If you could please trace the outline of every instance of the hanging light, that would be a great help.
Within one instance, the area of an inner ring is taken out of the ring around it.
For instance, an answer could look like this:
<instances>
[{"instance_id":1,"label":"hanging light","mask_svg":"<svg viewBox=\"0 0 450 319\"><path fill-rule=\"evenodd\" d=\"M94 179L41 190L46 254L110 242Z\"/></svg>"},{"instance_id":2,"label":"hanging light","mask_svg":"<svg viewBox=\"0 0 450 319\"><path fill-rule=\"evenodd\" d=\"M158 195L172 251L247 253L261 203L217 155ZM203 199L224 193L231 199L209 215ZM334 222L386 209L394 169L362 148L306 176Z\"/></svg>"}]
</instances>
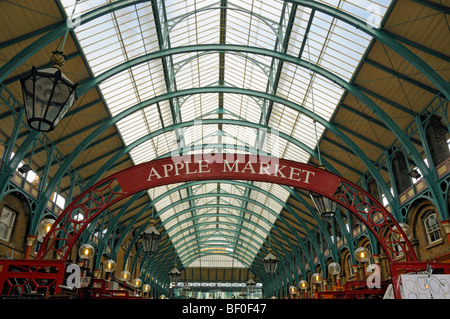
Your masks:
<instances>
[{"instance_id":1,"label":"hanging light","mask_svg":"<svg viewBox=\"0 0 450 319\"><path fill-rule=\"evenodd\" d=\"M157 231L155 227L154 228L155 220L151 218L150 223L150 227L148 227L140 237L142 241L143 247L143 248L146 253L153 254L155 253L161 239L161 234Z\"/></svg>"},{"instance_id":2,"label":"hanging light","mask_svg":"<svg viewBox=\"0 0 450 319\"><path fill-rule=\"evenodd\" d=\"M179 281L181 275L182 274L178 271L176 263L174 267L169 273L169 278L171 283L177 284Z\"/></svg>"},{"instance_id":3,"label":"hanging light","mask_svg":"<svg viewBox=\"0 0 450 319\"><path fill-rule=\"evenodd\" d=\"M248 292L249 294L254 293L255 289L256 283L253 279L253 276L250 276L248 281L247 281L246 285L248 289Z\"/></svg>"},{"instance_id":4,"label":"hanging light","mask_svg":"<svg viewBox=\"0 0 450 319\"><path fill-rule=\"evenodd\" d=\"M49 68L39 69L33 66L29 75L20 79L24 103L28 125L35 130L43 132L48 132L54 129L77 99L76 90L77 84L74 84L62 73L61 68L64 63L65 59L62 51L54 51L51 60L53 66Z\"/></svg>"},{"instance_id":5,"label":"hanging light","mask_svg":"<svg viewBox=\"0 0 450 319\"><path fill-rule=\"evenodd\" d=\"M272 252L272 250L273 249L269 248L269 252L267 256L263 259L264 266L266 273L270 274L274 274L276 270L279 260Z\"/></svg>"},{"instance_id":6,"label":"hanging light","mask_svg":"<svg viewBox=\"0 0 450 319\"><path fill-rule=\"evenodd\" d=\"M310 197L319 213L319 215L323 218L327 218L334 217L336 212L337 207L337 203L334 201L328 198L323 196L316 193L310 192Z\"/></svg>"}]
</instances>

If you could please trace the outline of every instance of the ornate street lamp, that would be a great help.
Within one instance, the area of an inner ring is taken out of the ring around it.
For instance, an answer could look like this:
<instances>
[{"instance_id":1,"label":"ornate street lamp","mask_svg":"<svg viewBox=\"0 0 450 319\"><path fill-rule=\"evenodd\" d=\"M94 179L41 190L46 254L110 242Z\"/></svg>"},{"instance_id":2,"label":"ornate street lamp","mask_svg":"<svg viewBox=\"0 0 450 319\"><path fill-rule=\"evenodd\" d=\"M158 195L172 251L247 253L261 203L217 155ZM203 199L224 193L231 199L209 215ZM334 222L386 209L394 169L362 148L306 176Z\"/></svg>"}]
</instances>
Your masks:
<instances>
[{"instance_id":1,"label":"ornate street lamp","mask_svg":"<svg viewBox=\"0 0 450 319\"><path fill-rule=\"evenodd\" d=\"M154 228L155 220L153 219L150 220L150 225L144 232L140 237L142 241L144 251L149 254L153 254L157 251L156 250L159 245L161 238L161 234L157 231L155 227Z\"/></svg>"},{"instance_id":2,"label":"ornate street lamp","mask_svg":"<svg viewBox=\"0 0 450 319\"><path fill-rule=\"evenodd\" d=\"M355 258L358 262L362 264L361 270L364 282L366 280L366 276L364 264L369 261L371 256L369 250L363 247L360 247L356 249L354 253Z\"/></svg>"},{"instance_id":3,"label":"ornate street lamp","mask_svg":"<svg viewBox=\"0 0 450 319\"><path fill-rule=\"evenodd\" d=\"M79 257L84 260L86 260L94 256L95 252L95 251L94 247L90 244L84 244L82 245L81 245L78 251Z\"/></svg>"},{"instance_id":4,"label":"ornate street lamp","mask_svg":"<svg viewBox=\"0 0 450 319\"><path fill-rule=\"evenodd\" d=\"M106 260L103 265L104 265L104 268L105 272L111 273L115 270L116 264L114 260L110 259L108 260Z\"/></svg>"},{"instance_id":5,"label":"ornate street lamp","mask_svg":"<svg viewBox=\"0 0 450 319\"><path fill-rule=\"evenodd\" d=\"M319 213L319 215L323 218L327 218L334 217L337 207L337 203L334 201L328 198L323 196L316 193L310 192L310 197Z\"/></svg>"},{"instance_id":6,"label":"ornate street lamp","mask_svg":"<svg viewBox=\"0 0 450 319\"><path fill-rule=\"evenodd\" d=\"M299 288L303 290L307 290L308 286L308 284L306 280L300 280L299 284Z\"/></svg>"},{"instance_id":7,"label":"ornate street lamp","mask_svg":"<svg viewBox=\"0 0 450 319\"><path fill-rule=\"evenodd\" d=\"M292 300L294 297L294 296L297 292L297 290L295 286L293 285L294 286L290 286L289 289L289 295L290 293Z\"/></svg>"},{"instance_id":8,"label":"ornate street lamp","mask_svg":"<svg viewBox=\"0 0 450 319\"><path fill-rule=\"evenodd\" d=\"M53 225L55 221L56 220L47 218L45 219L44 219L39 223L37 231L38 235L43 238L47 235Z\"/></svg>"},{"instance_id":9,"label":"ornate street lamp","mask_svg":"<svg viewBox=\"0 0 450 319\"><path fill-rule=\"evenodd\" d=\"M331 262L328 267L328 271L332 276L336 276L336 285L339 286L340 286L340 277L341 269L342 269L339 263L335 262Z\"/></svg>"},{"instance_id":10,"label":"ornate street lamp","mask_svg":"<svg viewBox=\"0 0 450 319\"><path fill-rule=\"evenodd\" d=\"M321 283L321 278L322 278L320 274L321 273L314 273L311 278L313 284L318 285Z\"/></svg>"},{"instance_id":11,"label":"ornate street lamp","mask_svg":"<svg viewBox=\"0 0 450 319\"><path fill-rule=\"evenodd\" d=\"M266 273L270 274L274 274L277 268L278 262L279 264L279 259L272 253L272 249L270 248L269 247L269 252L267 256L263 259L264 266Z\"/></svg>"},{"instance_id":12,"label":"ornate street lamp","mask_svg":"<svg viewBox=\"0 0 450 319\"><path fill-rule=\"evenodd\" d=\"M142 289L144 293L148 293L150 291L151 287L149 284L144 284Z\"/></svg>"},{"instance_id":13,"label":"ornate street lamp","mask_svg":"<svg viewBox=\"0 0 450 319\"><path fill-rule=\"evenodd\" d=\"M257 283L253 280L253 276L250 276L249 279L246 284L248 291L249 294L254 293L256 284Z\"/></svg>"},{"instance_id":14,"label":"ornate street lamp","mask_svg":"<svg viewBox=\"0 0 450 319\"><path fill-rule=\"evenodd\" d=\"M328 268L328 272L332 275L339 275L341 271L341 265L340 267L339 263L333 262L329 264Z\"/></svg>"},{"instance_id":15,"label":"ornate street lamp","mask_svg":"<svg viewBox=\"0 0 450 319\"><path fill-rule=\"evenodd\" d=\"M393 231L392 236L393 240L398 241L404 243L407 241L397 228L397 226L393 226L392 231ZM399 225L401 229L404 233L405 234L407 239L410 240L412 239L412 233L411 229L409 225L404 223L399 223Z\"/></svg>"},{"instance_id":16,"label":"ornate street lamp","mask_svg":"<svg viewBox=\"0 0 450 319\"><path fill-rule=\"evenodd\" d=\"M49 68L39 69L33 66L29 75L20 79L24 103L28 125L35 130L43 132L48 132L54 129L77 99L76 90L77 84L74 84L62 73L61 68L65 61L62 51L54 51L51 60L53 66Z\"/></svg>"},{"instance_id":17,"label":"ornate street lamp","mask_svg":"<svg viewBox=\"0 0 450 319\"><path fill-rule=\"evenodd\" d=\"M306 297L307 292L306 292L308 288L308 284L306 280L300 280L299 283L299 287L303 292L303 298L307 298Z\"/></svg>"},{"instance_id":18,"label":"ornate street lamp","mask_svg":"<svg viewBox=\"0 0 450 319\"><path fill-rule=\"evenodd\" d=\"M132 286L136 288L140 288L142 285L142 280L139 278L134 278L132 282Z\"/></svg>"},{"instance_id":19,"label":"ornate street lamp","mask_svg":"<svg viewBox=\"0 0 450 319\"><path fill-rule=\"evenodd\" d=\"M169 273L169 276L170 282L174 284L174 285L178 283L181 275L182 274L178 271L176 263L174 267Z\"/></svg>"},{"instance_id":20,"label":"ornate street lamp","mask_svg":"<svg viewBox=\"0 0 450 319\"><path fill-rule=\"evenodd\" d=\"M129 280L131 277L131 275L129 271L124 270L124 271L121 272L119 279L125 282Z\"/></svg>"},{"instance_id":21,"label":"ornate street lamp","mask_svg":"<svg viewBox=\"0 0 450 319\"><path fill-rule=\"evenodd\" d=\"M370 253L367 249L363 247L360 247L356 249L354 254L357 261L361 263L365 263L369 261L370 257Z\"/></svg>"}]
</instances>

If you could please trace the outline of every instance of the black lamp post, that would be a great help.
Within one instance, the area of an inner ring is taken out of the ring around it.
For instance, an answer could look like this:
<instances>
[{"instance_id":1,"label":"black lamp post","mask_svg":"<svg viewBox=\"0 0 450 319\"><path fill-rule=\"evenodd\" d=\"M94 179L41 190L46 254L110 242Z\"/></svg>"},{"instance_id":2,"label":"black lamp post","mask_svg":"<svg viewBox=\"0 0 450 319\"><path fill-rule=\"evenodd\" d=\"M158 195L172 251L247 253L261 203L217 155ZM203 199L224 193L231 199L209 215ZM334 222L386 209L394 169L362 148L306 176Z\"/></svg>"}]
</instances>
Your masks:
<instances>
[{"instance_id":1,"label":"black lamp post","mask_svg":"<svg viewBox=\"0 0 450 319\"><path fill-rule=\"evenodd\" d=\"M155 253L157 248L159 245L161 239L161 235L156 229L154 226L155 222L155 220L151 219L150 221L150 225L144 232L140 237L142 241L143 247L144 252L151 254Z\"/></svg>"},{"instance_id":2,"label":"black lamp post","mask_svg":"<svg viewBox=\"0 0 450 319\"><path fill-rule=\"evenodd\" d=\"M181 275L182 274L178 271L177 266L176 264L173 269L169 272L169 278L171 283L177 284L179 281Z\"/></svg>"},{"instance_id":3,"label":"black lamp post","mask_svg":"<svg viewBox=\"0 0 450 319\"><path fill-rule=\"evenodd\" d=\"M77 84L73 84L61 71L61 68L64 63L64 56L61 51L54 51L52 57L52 67L38 70L33 66L30 75L20 79L27 118L28 125L35 130L43 132L48 132L54 129L77 99L76 90Z\"/></svg>"},{"instance_id":4,"label":"black lamp post","mask_svg":"<svg viewBox=\"0 0 450 319\"><path fill-rule=\"evenodd\" d=\"M256 284L256 282L254 281L252 276L250 276L249 279L246 284L247 288L248 288L248 292L249 294L254 293Z\"/></svg>"},{"instance_id":5,"label":"black lamp post","mask_svg":"<svg viewBox=\"0 0 450 319\"><path fill-rule=\"evenodd\" d=\"M310 197L317 209L319 213L319 215L323 218L327 218L335 216L336 211L337 207L337 203L334 201L328 198L323 196L316 193L311 192Z\"/></svg>"},{"instance_id":6,"label":"black lamp post","mask_svg":"<svg viewBox=\"0 0 450 319\"><path fill-rule=\"evenodd\" d=\"M279 259L272 253L272 249L270 248L269 247L269 252L267 256L263 259L264 266L266 273L270 274L274 274L278 265Z\"/></svg>"},{"instance_id":7,"label":"black lamp post","mask_svg":"<svg viewBox=\"0 0 450 319\"><path fill-rule=\"evenodd\" d=\"M181 274L177 268L177 267L176 263L174 267L169 273L169 278L170 282L169 291L169 298L172 299L173 297L173 290L175 286L179 281L181 276Z\"/></svg>"}]
</instances>

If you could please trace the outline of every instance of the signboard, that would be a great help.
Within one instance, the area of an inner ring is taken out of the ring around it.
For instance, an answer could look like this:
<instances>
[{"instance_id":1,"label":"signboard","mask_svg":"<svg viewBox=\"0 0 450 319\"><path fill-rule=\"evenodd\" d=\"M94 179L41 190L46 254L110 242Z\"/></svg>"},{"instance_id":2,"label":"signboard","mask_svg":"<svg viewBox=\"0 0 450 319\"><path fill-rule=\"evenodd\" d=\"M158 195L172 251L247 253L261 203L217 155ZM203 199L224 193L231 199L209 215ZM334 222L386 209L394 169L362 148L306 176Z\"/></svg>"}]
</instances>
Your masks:
<instances>
[{"instance_id":1,"label":"signboard","mask_svg":"<svg viewBox=\"0 0 450 319\"><path fill-rule=\"evenodd\" d=\"M118 173L114 176L125 193L135 193L139 191L167 184L201 180L250 180L287 185L309 190L327 196L332 196L340 183L340 177L317 167L292 161L265 156L226 154L219 154L207 156L201 154L196 155L172 157L156 160L138 165Z\"/></svg>"}]
</instances>

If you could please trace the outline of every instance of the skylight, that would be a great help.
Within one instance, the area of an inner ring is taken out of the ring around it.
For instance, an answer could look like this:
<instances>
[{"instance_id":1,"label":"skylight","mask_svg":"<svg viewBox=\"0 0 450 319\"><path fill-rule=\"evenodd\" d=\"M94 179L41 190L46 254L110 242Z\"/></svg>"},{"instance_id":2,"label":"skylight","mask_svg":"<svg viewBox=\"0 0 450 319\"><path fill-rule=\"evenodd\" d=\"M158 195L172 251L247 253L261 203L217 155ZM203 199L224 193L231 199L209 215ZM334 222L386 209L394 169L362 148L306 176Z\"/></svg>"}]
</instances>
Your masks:
<instances>
[{"instance_id":1,"label":"skylight","mask_svg":"<svg viewBox=\"0 0 450 319\"><path fill-rule=\"evenodd\" d=\"M300 6L295 9L292 3L270 0L229 0L226 9L220 6L221 2L212 0L171 0L140 3L102 16L75 29L75 33L94 76L139 56L162 50L202 44L250 46L282 52L329 71L347 81L351 79L372 39L366 34L328 15ZM302 67L267 56L239 52L214 50L180 53L136 65L111 77L99 85L112 116L150 98L182 90L220 86L258 91L276 95L309 109L327 121L331 118L344 92L342 88L322 76ZM205 152L240 152L244 149L259 149L263 143L256 129L237 125L230 120L240 120L266 125L292 137L313 150L325 128L306 116L282 104L251 96L234 93L200 93L166 100L143 108L116 124L126 146L153 132L186 121L216 119L218 124L200 125L166 132L134 148L130 153L135 164L149 161L183 147L203 146ZM175 192L158 202L156 206L178 253L188 260L195 255L195 250L182 251L191 244L192 237L213 236L213 229L220 228L227 234L234 230L249 236L257 249L250 248L248 240L244 240L235 235L234 246L224 250L229 261L233 259L238 241L246 249L254 252L253 259L277 218L265 209L245 201L245 197L238 199L222 196L219 203L211 203L206 196L194 204L187 200L192 188L181 192ZM319 1L348 13L362 20L377 24L381 21L390 3L386 0L377 1L335 0L331 1ZM260 191L228 183L201 184L196 194L206 194L219 191L225 194L237 194L243 189L245 195L267 205L279 215L283 207ZM306 163L310 158L309 153L298 146L279 138L272 155ZM75 17L113 1L101 0L90 0L77 3ZM289 198L289 192L280 186L261 183L250 183L278 196L283 203ZM216 204L222 204L228 209L220 209L219 224L207 226L206 222L212 220L211 213L218 210ZM168 185L149 191L150 198L169 191L177 185ZM60 0L69 17L72 12L75 0ZM233 227L226 223L240 218L249 219ZM240 150L222 149L222 144L236 144ZM251 208L255 214L251 216L242 210L243 207ZM159 8L157 14L152 11L155 7ZM201 152L199 149L187 153Z\"/></svg>"}]
</instances>

